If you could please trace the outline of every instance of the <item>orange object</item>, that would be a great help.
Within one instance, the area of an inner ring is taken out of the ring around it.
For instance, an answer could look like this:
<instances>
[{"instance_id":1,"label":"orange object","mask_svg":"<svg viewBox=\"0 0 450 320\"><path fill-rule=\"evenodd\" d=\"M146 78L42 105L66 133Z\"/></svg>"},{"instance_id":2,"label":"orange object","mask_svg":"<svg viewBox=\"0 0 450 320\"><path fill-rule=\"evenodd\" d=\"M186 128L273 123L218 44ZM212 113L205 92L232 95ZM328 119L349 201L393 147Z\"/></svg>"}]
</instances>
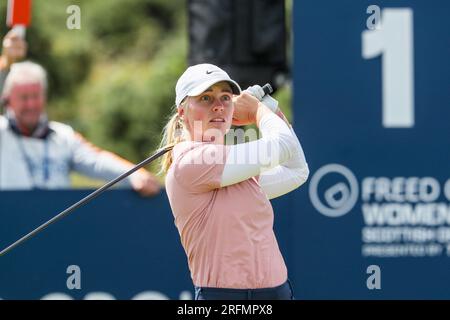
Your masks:
<instances>
[{"instance_id":1,"label":"orange object","mask_svg":"<svg viewBox=\"0 0 450 320\"><path fill-rule=\"evenodd\" d=\"M31 21L31 12L32 0L8 0L7 19L7 26L12 27L18 25L22 25L26 27L30 25Z\"/></svg>"}]
</instances>

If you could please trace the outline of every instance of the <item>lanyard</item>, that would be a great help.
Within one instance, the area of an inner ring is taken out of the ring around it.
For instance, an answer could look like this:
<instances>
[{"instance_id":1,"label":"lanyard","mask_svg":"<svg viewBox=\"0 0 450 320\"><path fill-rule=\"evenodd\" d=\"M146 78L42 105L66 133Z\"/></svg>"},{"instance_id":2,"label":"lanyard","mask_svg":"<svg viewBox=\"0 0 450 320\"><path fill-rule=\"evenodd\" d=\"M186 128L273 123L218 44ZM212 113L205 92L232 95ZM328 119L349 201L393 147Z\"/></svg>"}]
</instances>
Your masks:
<instances>
[{"instance_id":1,"label":"lanyard","mask_svg":"<svg viewBox=\"0 0 450 320\"><path fill-rule=\"evenodd\" d=\"M35 181L35 167L31 159L26 152L23 144L22 137L18 137L18 142L19 148L26 163L29 175L33 185L34 190L35 189L40 189L36 186ZM48 141L47 137L44 141L44 147L43 166L44 188L50 176L49 169L49 162Z\"/></svg>"}]
</instances>

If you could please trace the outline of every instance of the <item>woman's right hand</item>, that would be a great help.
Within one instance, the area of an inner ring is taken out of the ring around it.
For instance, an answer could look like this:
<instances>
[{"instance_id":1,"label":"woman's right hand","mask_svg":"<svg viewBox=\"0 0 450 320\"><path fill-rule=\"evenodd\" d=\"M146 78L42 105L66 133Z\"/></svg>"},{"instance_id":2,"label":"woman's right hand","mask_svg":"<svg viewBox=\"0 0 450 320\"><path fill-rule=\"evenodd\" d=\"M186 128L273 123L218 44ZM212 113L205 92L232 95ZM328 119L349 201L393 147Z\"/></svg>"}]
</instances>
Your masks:
<instances>
[{"instance_id":1,"label":"woman's right hand","mask_svg":"<svg viewBox=\"0 0 450 320\"><path fill-rule=\"evenodd\" d=\"M234 106L233 120L232 124L238 126L248 125L256 122L257 111L260 106L260 101L252 95L244 91L240 95L233 98Z\"/></svg>"},{"instance_id":2,"label":"woman's right hand","mask_svg":"<svg viewBox=\"0 0 450 320\"><path fill-rule=\"evenodd\" d=\"M244 91L242 94L233 98L234 106L233 120L232 124L236 126L242 126L256 123L255 124L258 126L260 120L264 114L273 112L271 110L252 95Z\"/></svg>"}]
</instances>

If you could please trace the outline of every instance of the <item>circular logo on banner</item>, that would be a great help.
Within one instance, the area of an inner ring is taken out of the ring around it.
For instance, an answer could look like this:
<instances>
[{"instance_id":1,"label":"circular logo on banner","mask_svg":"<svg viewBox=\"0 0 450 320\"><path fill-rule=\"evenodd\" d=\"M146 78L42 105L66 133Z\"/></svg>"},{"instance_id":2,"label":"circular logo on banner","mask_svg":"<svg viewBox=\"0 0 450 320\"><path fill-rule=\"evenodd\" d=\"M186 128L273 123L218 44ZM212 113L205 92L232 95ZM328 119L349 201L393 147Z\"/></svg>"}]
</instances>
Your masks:
<instances>
[{"instance_id":1,"label":"circular logo on banner","mask_svg":"<svg viewBox=\"0 0 450 320\"><path fill-rule=\"evenodd\" d=\"M349 169L339 164L330 164L324 166L317 170L311 179L309 187L309 195L312 203L316 210L322 214L329 217L339 217L344 215L352 209L356 203L358 198L359 190L357 179ZM338 182L335 182L326 188L321 197L319 195L319 184L325 180L324 178L332 175L338 178Z\"/></svg>"}]
</instances>

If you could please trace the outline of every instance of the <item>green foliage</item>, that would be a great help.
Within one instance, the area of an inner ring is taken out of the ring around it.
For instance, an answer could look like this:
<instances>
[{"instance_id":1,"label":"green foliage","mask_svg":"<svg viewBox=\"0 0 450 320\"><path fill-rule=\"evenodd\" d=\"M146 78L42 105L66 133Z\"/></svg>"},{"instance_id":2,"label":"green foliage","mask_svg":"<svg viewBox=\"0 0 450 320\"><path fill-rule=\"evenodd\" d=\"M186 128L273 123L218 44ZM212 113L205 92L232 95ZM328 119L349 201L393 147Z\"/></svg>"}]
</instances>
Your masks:
<instances>
[{"instance_id":1,"label":"green foliage","mask_svg":"<svg viewBox=\"0 0 450 320\"><path fill-rule=\"evenodd\" d=\"M164 120L170 112L174 97L174 87L177 79L185 67L185 43L178 33L162 41L161 49L157 52L151 61L141 63L120 61L109 65L100 65L94 68L92 77L83 86L80 92L79 105L81 109L79 117L80 121L79 126L94 142L101 146L115 151L135 161L142 159L157 147L161 137L160 132L165 124Z\"/></svg>"},{"instance_id":2,"label":"green foliage","mask_svg":"<svg viewBox=\"0 0 450 320\"><path fill-rule=\"evenodd\" d=\"M32 26L27 30L28 58L42 64L49 73L49 104L48 108L51 118L70 123L95 143L135 161L141 159L157 146L164 119L173 103L173 90L176 79L185 67L186 54L185 1L139 0L33 0ZM69 30L66 26L66 21L70 14L65 11L71 5L78 5L81 10L81 30ZM6 15L6 1L0 5L0 14ZM6 34L7 30L3 25L2 34Z\"/></svg>"},{"instance_id":3,"label":"green foliage","mask_svg":"<svg viewBox=\"0 0 450 320\"><path fill-rule=\"evenodd\" d=\"M140 161L157 148L161 138L161 131L173 109L175 82L186 67L188 40L186 12L187 2L183 0L33 0L32 26L27 30L28 58L41 64L47 69L49 76L49 100L48 111L52 119L68 123L94 143L133 161ZM69 15L66 11L70 5L78 5L81 10L81 30L70 30L65 26ZM276 93L284 112L290 118L290 88L285 88ZM0 15L6 16L6 0L0 3ZM83 178L75 177L76 184L86 184ZM3 23L0 30L3 35L8 31Z\"/></svg>"}]
</instances>

